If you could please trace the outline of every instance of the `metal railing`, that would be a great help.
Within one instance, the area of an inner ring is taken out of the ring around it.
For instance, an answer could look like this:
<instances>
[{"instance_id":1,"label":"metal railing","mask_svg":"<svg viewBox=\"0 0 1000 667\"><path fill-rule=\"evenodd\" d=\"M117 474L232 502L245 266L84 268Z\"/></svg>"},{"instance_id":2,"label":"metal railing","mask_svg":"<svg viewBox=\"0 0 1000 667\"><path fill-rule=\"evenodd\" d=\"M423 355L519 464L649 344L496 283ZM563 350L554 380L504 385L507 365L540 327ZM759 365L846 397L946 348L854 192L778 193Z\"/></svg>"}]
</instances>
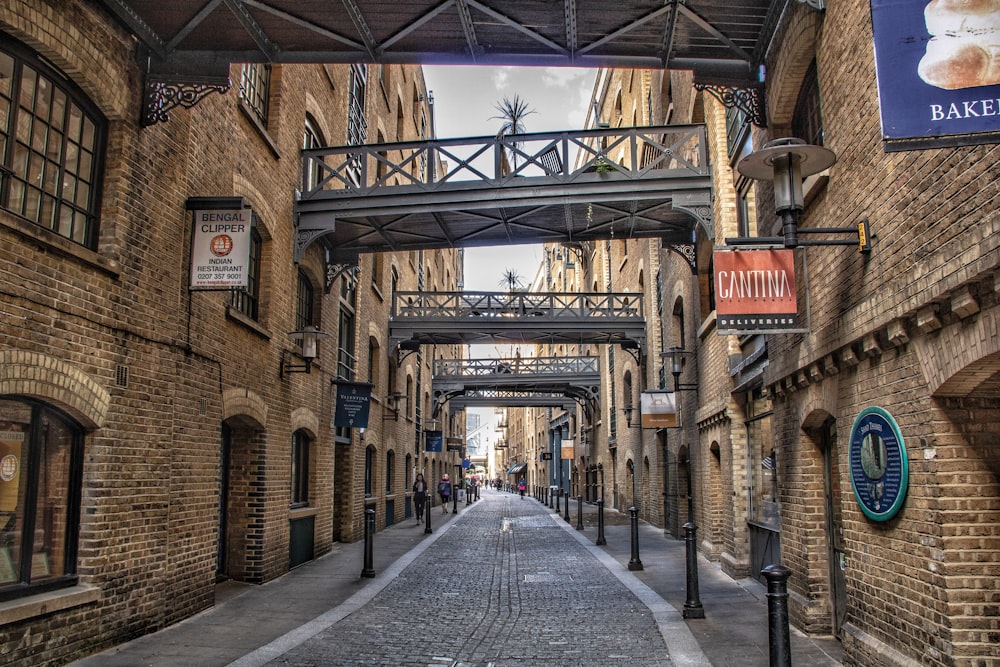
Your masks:
<instances>
[{"instance_id":1,"label":"metal railing","mask_svg":"<svg viewBox=\"0 0 1000 667\"><path fill-rule=\"evenodd\" d=\"M468 188L470 181L488 187L530 184L523 179L544 179L548 182L569 183L607 178L638 180L652 175L705 177L709 173L704 125L671 125L664 126L599 129L577 131L430 140L306 149L302 151L302 200L387 193L390 189L409 188L421 191Z\"/></svg>"},{"instance_id":2,"label":"metal railing","mask_svg":"<svg viewBox=\"0 0 1000 667\"><path fill-rule=\"evenodd\" d=\"M461 292L396 292L393 299L392 318L397 320L422 319L472 320L486 318L538 317L580 320L605 319L612 320L643 319L642 295L638 293L547 293L543 292L485 293Z\"/></svg>"},{"instance_id":3,"label":"metal railing","mask_svg":"<svg viewBox=\"0 0 1000 667\"><path fill-rule=\"evenodd\" d=\"M480 377L494 377L498 375L518 377L525 376L541 376L599 374L599 356L579 356L575 357L522 357L470 359L435 359L433 372L436 379Z\"/></svg>"}]
</instances>

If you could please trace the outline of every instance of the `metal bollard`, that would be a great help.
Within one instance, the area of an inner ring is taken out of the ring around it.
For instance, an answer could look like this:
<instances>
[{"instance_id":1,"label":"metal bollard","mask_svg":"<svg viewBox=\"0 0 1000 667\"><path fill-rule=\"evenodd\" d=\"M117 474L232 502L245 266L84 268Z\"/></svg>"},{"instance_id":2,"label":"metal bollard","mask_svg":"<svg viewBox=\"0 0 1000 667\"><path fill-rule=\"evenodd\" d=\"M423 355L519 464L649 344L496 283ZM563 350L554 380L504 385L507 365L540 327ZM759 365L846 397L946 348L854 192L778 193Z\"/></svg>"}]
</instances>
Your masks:
<instances>
[{"instance_id":1,"label":"metal bollard","mask_svg":"<svg viewBox=\"0 0 1000 667\"><path fill-rule=\"evenodd\" d=\"M546 488L546 494L548 502L548 508L552 509L554 508L553 499L552 486Z\"/></svg>"},{"instance_id":2,"label":"metal bollard","mask_svg":"<svg viewBox=\"0 0 1000 667\"><path fill-rule=\"evenodd\" d=\"M696 525L689 521L683 527L685 531L686 571L686 590L687 598L684 604L682 613L683 619L700 618L705 618L704 608L700 600L698 573Z\"/></svg>"},{"instance_id":3,"label":"metal bollard","mask_svg":"<svg viewBox=\"0 0 1000 667\"><path fill-rule=\"evenodd\" d=\"M472 487L468 485L466 485L466 496L467 500L466 505L468 506L472 504Z\"/></svg>"},{"instance_id":4,"label":"metal bollard","mask_svg":"<svg viewBox=\"0 0 1000 667\"><path fill-rule=\"evenodd\" d=\"M636 571L645 569L639 557L638 517L637 515L638 511L636 507L632 506L628 510L630 515L631 533L631 558L628 564L629 571Z\"/></svg>"},{"instance_id":5,"label":"metal bollard","mask_svg":"<svg viewBox=\"0 0 1000 667\"><path fill-rule=\"evenodd\" d=\"M597 501L598 511L598 533L595 545L607 545L604 533L604 503L603 499L598 499Z\"/></svg>"},{"instance_id":6,"label":"metal bollard","mask_svg":"<svg viewBox=\"0 0 1000 667\"><path fill-rule=\"evenodd\" d=\"M375 529L375 510L370 508L365 511L364 538L364 566L360 577L371 578L377 576L373 566L373 536Z\"/></svg>"},{"instance_id":7,"label":"metal bollard","mask_svg":"<svg viewBox=\"0 0 1000 667\"><path fill-rule=\"evenodd\" d=\"M561 513L560 503L562 494L562 489L560 488L552 495L555 495L555 509L557 514Z\"/></svg>"},{"instance_id":8,"label":"metal bollard","mask_svg":"<svg viewBox=\"0 0 1000 667\"><path fill-rule=\"evenodd\" d=\"M424 534L432 534L432 528L431 521L433 494L429 492L425 505L425 525Z\"/></svg>"},{"instance_id":9,"label":"metal bollard","mask_svg":"<svg viewBox=\"0 0 1000 667\"><path fill-rule=\"evenodd\" d=\"M452 514L458 514L457 495L457 487L452 483L452 493L451 495L453 507Z\"/></svg>"},{"instance_id":10,"label":"metal bollard","mask_svg":"<svg viewBox=\"0 0 1000 667\"><path fill-rule=\"evenodd\" d=\"M770 667L792 667L789 633L787 580L791 574L791 570L783 566L772 564L764 568L761 573L767 580L768 617L769 633Z\"/></svg>"},{"instance_id":11,"label":"metal bollard","mask_svg":"<svg viewBox=\"0 0 1000 667\"><path fill-rule=\"evenodd\" d=\"M583 510L583 499L582 495L577 495L577 521L576 530L580 531L584 530L583 520L582 516Z\"/></svg>"},{"instance_id":12,"label":"metal bollard","mask_svg":"<svg viewBox=\"0 0 1000 667\"><path fill-rule=\"evenodd\" d=\"M571 519L570 518L570 497L568 493L566 493L564 503L564 518L567 523L570 523ZM560 492L562 493L562 489Z\"/></svg>"}]
</instances>

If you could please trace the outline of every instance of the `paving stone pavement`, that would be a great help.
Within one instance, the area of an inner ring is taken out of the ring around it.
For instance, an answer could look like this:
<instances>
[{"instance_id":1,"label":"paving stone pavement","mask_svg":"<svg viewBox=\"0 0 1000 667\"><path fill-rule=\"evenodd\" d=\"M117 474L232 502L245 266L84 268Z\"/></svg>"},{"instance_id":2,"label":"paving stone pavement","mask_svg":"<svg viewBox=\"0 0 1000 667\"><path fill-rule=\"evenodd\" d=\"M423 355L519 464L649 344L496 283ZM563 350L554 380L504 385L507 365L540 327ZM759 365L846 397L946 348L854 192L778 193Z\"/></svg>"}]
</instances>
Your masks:
<instances>
[{"instance_id":1,"label":"paving stone pavement","mask_svg":"<svg viewBox=\"0 0 1000 667\"><path fill-rule=\"evenodd\" d=\"M231 582L217 586L215 606L174 625L72 663L70 667L228 667L373 665L453 667L567 667L609 665L688 667L766 667L768 663L767 606L763 587L753 579L732 580L715 564L699 557L705 618L685 621L680 613L685 601L684 543L639 520L638 529L643 569L630 572L630 522L627 513L605 510L606 545L595 546L597 506L571 502L572 521L533 498L489 490L474 504L458 504L459 513L432 511L433 534L411 519L378 532L373 538L375 578L362 577L364 542L335 544L331 552L259 587ZM836 667L842 663L842 647L834 637L809 637L791 628L791 653L795 666Z\"/></svg>"},{"instance_id":2,"label":"paving stone pavement","mask_svg":"<svg viewBox=\"0 0 1000 667\"><path fill-rule=\"evenodd\" d=\"M598 664L602 665L673 666L652 611L540 505L507 495L495 495L473 505L462 518L363 607L266 664L275 666L302 667L321 665L431 665L474 666Z\"/></svg>"}]
</instances>

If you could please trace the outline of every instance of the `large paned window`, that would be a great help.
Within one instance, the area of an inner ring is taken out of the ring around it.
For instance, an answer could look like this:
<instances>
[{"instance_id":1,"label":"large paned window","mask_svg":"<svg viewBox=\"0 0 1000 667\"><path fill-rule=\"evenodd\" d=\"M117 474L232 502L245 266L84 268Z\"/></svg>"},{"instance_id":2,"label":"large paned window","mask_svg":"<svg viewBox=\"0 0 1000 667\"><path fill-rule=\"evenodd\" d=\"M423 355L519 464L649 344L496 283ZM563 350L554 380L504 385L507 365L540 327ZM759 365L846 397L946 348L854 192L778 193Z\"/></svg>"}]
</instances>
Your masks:
<instances>
[{"instance_id":1,"label":"large paned window","mask_svg":"<svg viewBox=\"0 0 1000 667\"><path fill-rule=\"evenodd\" d=\"M365 115L367 79L367 64L355 64L350 67L349 87L348 92L347 144L353 146L367 144L367 123ZM361 156L352 156L349 168L349 174L356 185L361 183Z\"/></svg>"},{"instance_id":2,"label":"large paned window","mask_svg":"<svg viewBox=\"0 0 1000 667\"><path fill-rule=\"evenodd\" d=\"M303 431L299 430L293 434L292 439L291 482L291 508L307 506L309 501L309 436Z\"/></svg>"},{"instance_id":3,"label":"large paned window","mask_svg":"<svg viewBox=\"0 0 1000 667\"><path fill-rule=\"evenodd\" d=\"M752 522L774 530L780 530L780 518L777 485L777 465L772 428L772 415L770 401L762 396L759 388L747 393L746 420L749 477L750 487L750 517Z\"/></svg>"},{"instance_id":4,"label":"large paned window","mask_svg":"<svg viewBox=\"0 0 1000 667\"><path fill-rule=\"evenodd\" d=\"M75 584L83 457L83 431L61 413L35 402L8 399L0 401L0 601Z\"/></svg>"},{"instance_id":5,"label":"large paned window","mask_svg":"<svg viewBox=\"0 0 1000 667\"><path fill-rule=\"evenodd\" d=\"M240 74L239 93L241 99L263 127L267 128L269 108L270 65L259 63L247 63L242 65Z\"/></svg>"},{"instance_id":6,"label":"large paned window","mask_svg":"<svg viewBox=\"0 0 1000 667\"><path fill-rule=\"evenodd\" d=\"M298 273L296 300L296 330L301 331L307 326L314 325L315 323L314 315L315 291L311 282L305 272L300 269Z\"/></svg>"},{"instance_id":7,"label":"large paned window","mask_svg":"<svg viewBox=\"0 0 1000 667\"><path fill-rule=\"evenodd\" d=\"M315 121L312 117L307 115L304 130L302 149L307 150L324 147L325 143L321 133L318 128ZM304 180L303 187L307 190L311 190L317 188L324 175L316 160L308 160L303 164L304 174Z\"/></svg>"},{"instance_id":8,"label":"large paned window","mask_svg":"<svg viewBox=\"0 0 1000 667\"><path fill-rule=\"evenodd\" d=\"M0 197L0 207L87 248L97 249L99 195L106 130L106 123L94 106L60 74L48 66L35 54L0 33Z\"/></svg>"},{"instance_id":9,"label":"large paned window","mask_svg":"<svg viewBox=\"0 0 1000 667\"><path fill-rule=\"evenodd\" d=\"M813 60L803 79L792 120L792 135L811 144L820 145L824 143L816 62Z\"/></svg>"},{"instance_id":10,"label":"large paned window","mask_svg":"<svg viewBox=\"0 0 1000 667\"><path fill-rule=\"evenodd\" d=\"M233 288L230 293L230 306L249 318L255 321L259 319L260 283L261 267L262 239L258 229L256 215L252 217L253 225L251 232L250 255L248 265L248 285L244 288Z\"/></svg>"}]
</instances>

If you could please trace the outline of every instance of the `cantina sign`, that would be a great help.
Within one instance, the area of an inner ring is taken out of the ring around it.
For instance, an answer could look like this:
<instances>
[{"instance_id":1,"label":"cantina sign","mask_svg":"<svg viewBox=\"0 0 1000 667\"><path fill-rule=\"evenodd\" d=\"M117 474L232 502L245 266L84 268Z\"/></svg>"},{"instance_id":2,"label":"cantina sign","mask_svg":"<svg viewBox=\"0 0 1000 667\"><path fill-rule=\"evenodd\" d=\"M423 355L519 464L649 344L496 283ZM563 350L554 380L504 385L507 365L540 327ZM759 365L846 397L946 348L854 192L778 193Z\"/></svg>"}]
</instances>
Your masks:
<instances>
[{"instance_id":1,"label":"cantina sign","mask_svg":"<svg viewBox=\"0 0 1000 667\"><path fill-rule=\"evenodd\" d=\"M745 251L716 251L713 256L717 322L717 330L720 335L770 333L785 333L799 331L799 319L796 295L793 250L749 250Z\"/></svg>"}]
</instances>

